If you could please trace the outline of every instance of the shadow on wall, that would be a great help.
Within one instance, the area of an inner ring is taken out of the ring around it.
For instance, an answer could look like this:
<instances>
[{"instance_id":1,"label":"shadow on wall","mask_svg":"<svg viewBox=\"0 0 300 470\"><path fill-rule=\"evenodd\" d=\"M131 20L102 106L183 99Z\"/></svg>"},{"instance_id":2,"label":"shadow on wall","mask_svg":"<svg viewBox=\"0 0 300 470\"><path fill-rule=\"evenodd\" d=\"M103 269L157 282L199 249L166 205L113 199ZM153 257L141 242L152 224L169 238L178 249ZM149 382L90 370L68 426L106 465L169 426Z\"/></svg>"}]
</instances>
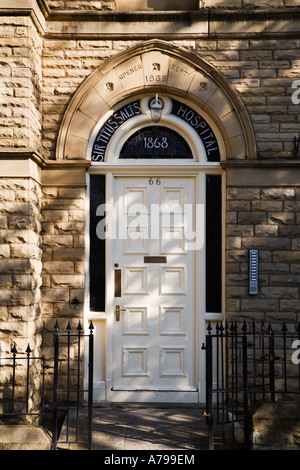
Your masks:
<instances>
[{"instance_id":1,"label":"shadow on wall","mask_svg":"<svg viewBox=\"0 0 300 470\"><path fill-rule=\"evenodd\" d=\"M119 11L166 11L189 10L199 10L199 0L186 0L184 1L180 0L116 0L116 10Z\"/></svg>"}]
</instances>

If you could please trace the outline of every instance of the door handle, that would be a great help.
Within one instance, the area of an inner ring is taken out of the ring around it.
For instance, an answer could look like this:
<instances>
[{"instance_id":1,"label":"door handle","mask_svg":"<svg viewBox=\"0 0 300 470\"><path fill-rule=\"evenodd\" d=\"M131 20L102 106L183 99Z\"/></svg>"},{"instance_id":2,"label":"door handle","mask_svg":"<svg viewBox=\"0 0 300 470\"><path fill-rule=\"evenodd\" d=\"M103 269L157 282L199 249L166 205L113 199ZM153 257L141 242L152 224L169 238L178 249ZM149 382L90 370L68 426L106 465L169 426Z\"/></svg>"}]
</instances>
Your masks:
<instances>
[{"instance_id":1,"label":"door handle","mask_svg":"<svg viewBox=\"0 0 300 470\"><path fill-rule=\"evenodd\" d=\"M116 305L115 310L116 317L116 321L120 321L120 312L122 311L126 311L126 309L121 309L119 305Z\"/></svg>"}]
</instances>

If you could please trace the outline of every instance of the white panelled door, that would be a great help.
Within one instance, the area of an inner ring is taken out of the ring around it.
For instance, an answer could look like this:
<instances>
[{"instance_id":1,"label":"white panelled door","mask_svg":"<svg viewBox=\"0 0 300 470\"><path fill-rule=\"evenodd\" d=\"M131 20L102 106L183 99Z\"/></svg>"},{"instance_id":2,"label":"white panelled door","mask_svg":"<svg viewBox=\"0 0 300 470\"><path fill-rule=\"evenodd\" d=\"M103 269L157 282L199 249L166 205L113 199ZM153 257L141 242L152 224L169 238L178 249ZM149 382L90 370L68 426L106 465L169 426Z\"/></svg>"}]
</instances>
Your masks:
<instances>
[{"instance_id":1,"label":"white panelled door","mask_svg":"<svg viewBox=\"0 0 300 470\"><path fill-rule=\"evenodd\" d=\"M193 236L196 229L196 183L193 177L121 177L114 177L114 204L117 224L115 238L112 242L112 259L115 272L115 296L113 302L114 313L113 336L113 352L112 390L119 391L193 392L197 392L196 353L196 288L196 252Z\"/></svg>"}]
</instances>

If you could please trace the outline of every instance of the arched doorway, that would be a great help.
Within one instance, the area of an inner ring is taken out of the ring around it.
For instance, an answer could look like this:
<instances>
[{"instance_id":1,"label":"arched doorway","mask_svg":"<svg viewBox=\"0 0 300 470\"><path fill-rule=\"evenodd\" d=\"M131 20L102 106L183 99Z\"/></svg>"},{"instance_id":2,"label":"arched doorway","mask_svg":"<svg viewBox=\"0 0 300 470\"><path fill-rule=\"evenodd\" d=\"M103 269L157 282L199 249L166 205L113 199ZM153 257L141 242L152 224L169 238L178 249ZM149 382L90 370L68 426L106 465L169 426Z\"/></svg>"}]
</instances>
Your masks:
<instances>
[{"instance_id":1,"label":"arched doorway","mask_svg":"<svg viewBox=\"0 0 300 470\"><path fill-rule=\"evenodd\" d=\"M94 72L75 95L63 122L57 146L57 159L84 158L91 161L87 176L88 193L86 255L87 264L85 314L87 321L93 320L96 330L95 399L112 401L171 402L202 402L205 397L205 366L200 352L206 329L206 321L223 319L224 305L222 294L222 183L225 177L220 162L227 158L252 158L255 147L248 118L238 98L221 76L207 64L181 50L171 50L169 44L153 41L132 49L108 62L103 69ZM162 115L159 122L152 122L151 104L156 98L162 102Z\"/></svg>"}]
</instances>

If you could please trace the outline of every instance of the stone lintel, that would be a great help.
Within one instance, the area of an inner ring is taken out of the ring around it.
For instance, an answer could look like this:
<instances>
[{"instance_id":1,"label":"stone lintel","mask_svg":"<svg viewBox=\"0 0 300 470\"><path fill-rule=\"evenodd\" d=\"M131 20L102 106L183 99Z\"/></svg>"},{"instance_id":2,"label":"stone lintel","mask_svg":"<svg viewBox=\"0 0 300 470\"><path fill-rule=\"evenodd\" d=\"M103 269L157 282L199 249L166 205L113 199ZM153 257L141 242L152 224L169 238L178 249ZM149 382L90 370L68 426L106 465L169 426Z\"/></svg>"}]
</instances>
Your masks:
<instances>
[{"instance_id":1,"label":"stone lintel","mask_svg":"<svg viewBox=\"0 0 300 470\"><path fill-rule=\"evenodd\" d=\"M90 161L84 160L65 160L61 161L51 160L46 160L41 157L38 152L30 149L6 149L0 151L1 178L32 178L40 184L58 186L85 186L86 182L86 170L90 165Z\"/></svg>"},{"instance_id":2,"label":"stone lintel","mask_svg":"<svg viewBox=\"0 0 300 470\"><path fill-rule=\"evenodd\" d=\"M222 161L221 166L226 169L227 177L227 186L259 186L263 187L270 186L300 186L300 160L247 160L245 161Z\"/></svg>"},{"instance_id":3,"label":"stone lintel","mask_svg":"<svg viewBox=\"0 0 300 470\"><path fill-rule=\"evenodd\" d=\"M6 149L0 151L1 177L6 178L6 177L21 178L32 178L41 184L41 169L45 164L45 160L36 152L30 149Z\"/></svg>"},{"instance_id":4,"label":"stone lintel","mask_svg":"<svg viewBox=\"0 0 300 470\"><path fill-rule=\"evenodd\" d=\"M52 161L48 161L42 172L42 182L43 186L56 186L72 187L76 186L81 187L86 187L86 170L90 165L90 161L84 160L70 160L56 161Z\"/></svg>"}]
</instances>

